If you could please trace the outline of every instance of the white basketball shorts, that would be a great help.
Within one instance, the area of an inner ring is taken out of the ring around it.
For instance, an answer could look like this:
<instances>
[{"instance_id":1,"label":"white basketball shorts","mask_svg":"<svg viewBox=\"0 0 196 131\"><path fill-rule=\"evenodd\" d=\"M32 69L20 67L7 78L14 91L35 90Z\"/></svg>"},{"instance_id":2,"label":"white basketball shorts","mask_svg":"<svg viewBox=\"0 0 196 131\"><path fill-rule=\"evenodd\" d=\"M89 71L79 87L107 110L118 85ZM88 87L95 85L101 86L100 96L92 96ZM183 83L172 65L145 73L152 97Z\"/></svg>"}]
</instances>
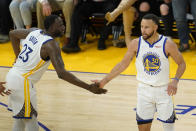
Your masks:
<instances>
[{"instance_id":1,"label":"white basketball shorts","mask_svg":"<svg viewBox=\"0 0 196 131\"><path fill-rule=\"evenodd\" d=\"M137 100L136 119L138 123L138 124L142 124L151 123L154 117L155 112L157 112L157 119L163 122L168 123L174 123L176 118L175 115L174 107L172 99L172 96L170 96L167 94L167 90L168 86L166 85L164 86L154 87L150 85L140 83L138 84L137 95Z\"/></svg>"},{"instance_id":2,"label":"white basketball shorts","mask_svg":"<svg viewBox=\"0 0 196 131\"><path fill-rule=\"evenodd\" d=\"M13 111L13 117L19 119L31 119L32 115L33 115L37 116L36 105L37 107L36 95L36 91L32 83L29 79L25 78L21 75L14 69L11 69L8 73L6 77L6 83L7 89L11 89L11 93L8 97L8 109Z\"/></svg>"}]
</instances>

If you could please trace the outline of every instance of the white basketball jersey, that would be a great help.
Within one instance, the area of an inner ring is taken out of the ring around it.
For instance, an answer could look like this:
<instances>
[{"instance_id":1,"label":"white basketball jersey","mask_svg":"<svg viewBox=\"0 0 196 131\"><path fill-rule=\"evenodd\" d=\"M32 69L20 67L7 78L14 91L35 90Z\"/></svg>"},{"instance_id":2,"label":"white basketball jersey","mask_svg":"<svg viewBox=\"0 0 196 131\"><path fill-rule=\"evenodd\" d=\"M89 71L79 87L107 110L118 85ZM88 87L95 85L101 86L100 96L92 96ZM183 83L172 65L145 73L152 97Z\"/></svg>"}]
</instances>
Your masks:
<instances>
[{"instance_id":1,"label":"white basketball jersey","mask_svg":"<svg viewBox=\"0 0 196 131\"><path fill-rule=\"evenodd\" d=\"M168 58L165 51L165 44L167 40L166 36L160 35L158 41L152 44L142 38L142 36L139 38L138 49L136 57L136 62L137 76L137 80L143 83L154 86L160 86L165 85L169 83L169 63Z\"/></svg>"},{"instance_id":2,"label":"white basketball jersey","mask_svg":"<svg viewBox=\"0 0 196 131\"><path fill-rule=\"evenodd\" d=\"M17 59L15 65L14 63L13 69L23 76L24 77L29 79L34 83L38 81L46 70L50 64L50 60L46 61L42 60L40 53L42 45L51 40L53 40L54 39L50 36L42 34L42 30L35 30L28 34L28 36L21 42L22 48L20 53Z\"/></svg>"}]
</instances>

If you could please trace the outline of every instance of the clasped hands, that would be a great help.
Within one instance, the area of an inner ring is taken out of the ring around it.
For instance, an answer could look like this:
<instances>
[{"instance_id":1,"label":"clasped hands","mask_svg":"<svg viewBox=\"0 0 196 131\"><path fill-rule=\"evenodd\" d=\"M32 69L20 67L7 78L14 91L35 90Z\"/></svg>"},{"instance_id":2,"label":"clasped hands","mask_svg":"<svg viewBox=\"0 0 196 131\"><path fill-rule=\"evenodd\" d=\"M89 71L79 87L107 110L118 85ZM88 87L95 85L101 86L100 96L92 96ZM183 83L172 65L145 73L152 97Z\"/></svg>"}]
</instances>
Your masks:
<instances>
[{"instance_id":1,"label":"clasped hands","mask_svg":"<svg viewBox=\"0 0 196 131\"><path fill-rule=\"evenodd\" d=\"M108 91L105 89L103 89L103 83L101 81L97 80L93 80L91 81L95 83L91 84L90 85L89 89L86 89L95 94L104 94Z\"/></svg>"}]
</instances>

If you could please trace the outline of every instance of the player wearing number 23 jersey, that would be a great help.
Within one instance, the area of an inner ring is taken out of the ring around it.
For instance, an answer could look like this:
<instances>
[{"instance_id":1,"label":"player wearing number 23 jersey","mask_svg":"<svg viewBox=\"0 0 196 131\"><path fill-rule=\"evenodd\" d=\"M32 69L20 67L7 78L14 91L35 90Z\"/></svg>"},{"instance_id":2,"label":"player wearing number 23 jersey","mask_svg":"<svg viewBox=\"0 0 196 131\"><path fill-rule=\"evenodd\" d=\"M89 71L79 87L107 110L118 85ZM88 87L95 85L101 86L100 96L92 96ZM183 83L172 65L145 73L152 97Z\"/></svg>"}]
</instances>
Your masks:
<instances>
[{"instance_id":1,"label":"player wearing number 23 jersey","mask_svg":"<svg viewBox=\"0 0 196 131\"><path fill-rule=\"evenodd\" d=\"M33 114L37 117L36 106L36 97L34 97L36 93L36 91L34 87L33 86L41 77L50 64L50 60L46 61L43 60L40 55L41 47L46 43L52 40L53 40L53 38L44 34L43 35L43 31L38 29L29 33L25 40L21 40L21 44L22 48L20 54L19 54L13 67L9 72L7 76L8 86L9 87L11 87L12 93L16 95L10 95L10 99L12 99L9 104L9 108L10 110L15 109L13 110L14 116L14 118L30 118ZM14 97L18 95L22 97ZM25 88L20 88L23 87ZM14 99L11 98L13 97Z\"/></svg>"},{"instance_id":2,"label":"player wearing number 23 jersey","mask_svg":"<svg viewBox=\"0 0 196 131\"><path fill-rule=\"evenodd\" d=\"M43 34L43 31L41 30L35 30L28 35L25 40L22 40L21 45L22 45L22 49L15 64L14 63L13 70L15 70L16 71L25 78L26 78L30 79L33 83L37 82L48 67L50 63L50 61L44 61L40 56L40 52L42 45L54 39L50 36Z\"/></svg>"},{"instance_id":3,"label":"player wearing number 23 jersey","mask_svg":"<svg viewBox=\"0 0 196 131\"><path fill-rule=\"evenodd\" d=\"M62 19L59 16L53 15L46 17L45 24L45 30L36 29L32 30L33 29L25 30L14 30L10 32L10 36L12 44L13 49L16 57L16 61L12 68L8 73L6 79L7 85L7 89L11 90L11 94L9 96L9 104L8 108L13 111L13 117L19 119L27 119L36 120L34 119L37 115L36 92L34 84L39 81L41 77L48 67L51 62L56 71L59 78L69 82L70 83L80 87L89 91L96 94L101 94L106 92L106 90L99 88L96 83L92 84L88 84L82 81L76 77L72 74L65 70L64 63L62 59L61 52L59 45L53 38L63 36L65 27L64 27ZM16 121L16 125L22 121ZM32 129L30 130L37 131L37 129ZM16 130L21 130L20 128Z\"/></svg>"}]
</instances>

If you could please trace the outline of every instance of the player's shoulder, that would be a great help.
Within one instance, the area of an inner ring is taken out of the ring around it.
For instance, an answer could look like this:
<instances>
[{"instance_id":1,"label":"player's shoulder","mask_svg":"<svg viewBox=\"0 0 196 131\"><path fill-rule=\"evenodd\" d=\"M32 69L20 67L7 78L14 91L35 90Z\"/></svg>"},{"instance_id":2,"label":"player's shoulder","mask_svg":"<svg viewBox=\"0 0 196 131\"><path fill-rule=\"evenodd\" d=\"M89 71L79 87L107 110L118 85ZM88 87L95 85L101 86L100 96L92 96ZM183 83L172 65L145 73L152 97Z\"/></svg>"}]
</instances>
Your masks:
<instances>
[{"instance_id":1,"label":"player's shoulder","mask_svg":"<svg viewBox=\"0 0 196 131\"><path fill-rule=\"evenodd\" d=\"M29 28L31 29L26 29L28 33L29 31L29 35L31 33L37 32L41 29L37 28Z\"/></svg>"},{"instance_id":2,"label":"player's shoulder","mask_svg":"<svg viewBox=\"0 0 196 131\"><path fill-rule=\"evenodd\" d=\"M47 45L54 46L58 45L58 44L53 38L50 38L46 39L43 43L43 45Z\"/></svg>"},{"instance_id":3,"label":"player's shoulder","mask_svg":"<svg viewBox=\"0 0 196 131\"><path fill-rule=\"evenodd\" d=\"M44 43L42 44L51 43L56 43L55 39L51 36L47 34L47 33L42 30L39 29L37 32L38 34L36 35L40 37L38 38L42 40L41 41ZM35 33L36 33L36 32L35 31Z\"/></svg>"},{"instance_id":4,"label":"player's shoulder","mask_svg":"<svg viewBox=\"0 0 196 131\"><path fill-rule=\"evenodd\" d=\"M28 32L28 35L29 37L39 35L41 31L39 28L29 28L31 29L26 29L26 32Z\"/></svg>"},{"instance_id":5,"label":"player's shoulder","mask_svg":"<svg viewBox=\"0 0 196 131\"><path fill-rule=\"evenodd\" d=\"M174 50L178 50L177 44L170 38L167 38L165 45L165 48L166 52L173 52Z\"/></svg>"},{"instance_id":6,"label":"player's shoulder","mask_svg":"<svg viewBox=\"0 0 196 131\"><path fill-rule=\"evenodd\" d=\"M138 38L136 38L132 40L133 43L138 44L139 42L140 37Z\"/></svg>"},{"instance_id":7,"label":"player's shoulder","mask_svg":"<svg viewBox=\"0 0 196 131\"><path fill-rule=\"evenodd\" d=\"M139 42L139 38L134 38L136 39L132 39L129 44L129 45L133 46L137 46Z\"/></svg>"},{"instance_id":8,"label":"player's shoulder","mask_svg":"<svg viewBox=\"0 0 196 131\"><path fill-rule=\"evenodd\" d=\"M167 37L166 43L166 47L172 47L177 46L176 43L171 39L173 38Z\"/></svg>"},{"instance_id":9,"label":"player's shoulder","mask_svg":"<svg viewBox=\"0 0 196 131\"><path fill-rule=\"evenodd\" d=\"M129 51L131 48L131 50L135 50L136 51L138 47L139 39L140 38L137 38L133 39L129 42L128 47Z\"/></svg>"}]
</instances>

